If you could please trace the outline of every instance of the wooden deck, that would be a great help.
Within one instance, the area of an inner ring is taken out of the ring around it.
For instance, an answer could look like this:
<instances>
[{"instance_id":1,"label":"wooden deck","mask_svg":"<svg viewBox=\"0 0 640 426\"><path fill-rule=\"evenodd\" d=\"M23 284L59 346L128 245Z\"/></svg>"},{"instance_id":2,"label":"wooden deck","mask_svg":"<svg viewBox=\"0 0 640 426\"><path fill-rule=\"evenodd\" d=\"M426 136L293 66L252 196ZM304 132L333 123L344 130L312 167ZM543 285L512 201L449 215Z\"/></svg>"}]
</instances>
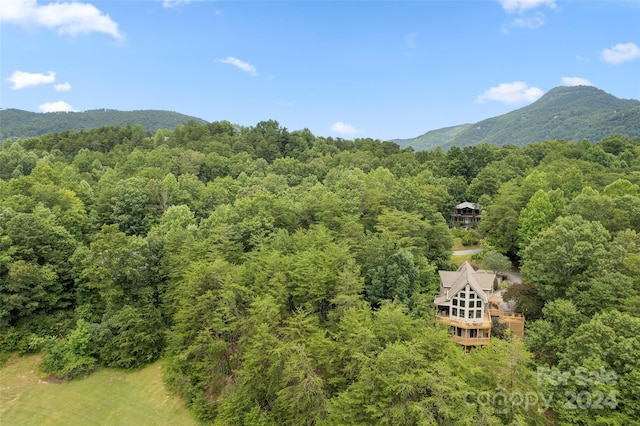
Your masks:
<instances>
[{"instance_id":1,"label":"wooden deck","mask_svg":"<svg viewBox=\"0 0 640 426\"><path fill-rule=\"evenodd\" d=\"M501 313L498 317L498 322L506 325L513 334L517 339L522 339L524 335L524 325L525 319L523 314L506 312L501 311Z\"/></svg>"},{"instance_id":2,"label":"wooden deck","mask_svg":"<svg viewBox=\"0 0 640 426\"><path fill-rule=\"evenodd\" d=\"M488 313L485 312L482 319L475 319L469 322L455 319L447 315L437 315L437 319L442 322L451 326L467 329L491 329L492 325L491 318Z\"/></svg>"},{"instance_id":3,"label":"wooden deck","mask_svg":"<svg viewBox=\"0 0 640 426\"><path fill-rule=\"evenodd\" d=\"M460 344L464 346L473 346L486 345L490 343L490 337L481 337L471 338L465 337L451 336L450 339L454 342Z\"/></svg>"},{"instance_id":4,"label":"wooden deck","mask_svg":"<svg viewBox=\"0 0 640 426\"><path fill-rule=\"evenodd\" d=\"M522 339L524 335L524 328L525 318L523 314L503 311L497 308L490 308L484 315L482 319L478 319L468 322L453 318L447 315L436 315L437 320L447 325L468 330L472 329L485 330L491 330L492 326L492 317L497 317L499 323L505 324L512 333L518 339ZM487 337L472 337L450 336L451 340L464 346L476 346L489 344L491 338Z\"/></svg>"}]
</instances>

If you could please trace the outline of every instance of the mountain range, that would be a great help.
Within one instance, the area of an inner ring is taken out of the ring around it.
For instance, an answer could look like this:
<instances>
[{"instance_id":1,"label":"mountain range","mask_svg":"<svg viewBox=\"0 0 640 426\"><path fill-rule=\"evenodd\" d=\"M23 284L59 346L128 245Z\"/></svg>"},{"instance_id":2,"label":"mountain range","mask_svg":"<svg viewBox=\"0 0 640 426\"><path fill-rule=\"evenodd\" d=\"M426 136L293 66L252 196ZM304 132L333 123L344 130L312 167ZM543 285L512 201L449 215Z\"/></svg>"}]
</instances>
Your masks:
<instances>
[{"instance_id":1,"label":"mountain range","mask_svg":"<svg viewBox=\"0 0 640 426\"><path fill-rule=\"evenodd\" d=\"M68 130L85 130L107 126L141 125L145 131L154 132L159 129L172 129L191 120L201 123L207 122L199 118L186 115L175 112L162 110L146 110L122 111L107 109L88 110L83 112L61 112L39 113L15 109L1 109L0 114L0 141L7 139L19 139L43 135L43 134Z\"/></svg>"},{"instance_id":2,"label":"mountain range","mask_svg":"<svg viewBox=\"0 0 640 426\"><path fill-rule=\"evenodd\" d=\"M620 99L592 86L564 86L553 88L532 104L505 114L472 124L464 124L430 131L420 136L409 139L397 139L393 141L403 148L411 146L417 151L434 149L439 146L445 149L455 146L462 147L480 144L485 142L500 146L510 144L521 146L538 141L557 139L598 141L613 134L618 134L633 137L640 137L640 101L632 99Z\"/></svg>"},{"instance_id":3,"label":"mountain range","mask_svg":"<svg viewBox=\"0 0 640 426\"><path fill-rule=\"evenodd\" d=\"M592 86L563 86L552 89L532 104L505 114L472 124L463 124L430 131L414 138L392 140L403 148L412 147L417 151L434 149L439 146L446 150L454 146L463 147L486 143L502 146L508 144L523 146L533 142L556 139L598 141L610 135L617 134L633 137L640 137L640 101L633 99L620 99ZM66 112L38 113L15 109L0 109L0 141L7 139L19 139L68 130L85 130L106 126L140 125L145 130L153 133L159 129L172 129L191 120L201 123L207 122L199 118L165 110L151 110L121 111L109 109L90 110L82 112Z\"/></svg>"}]
</instances>

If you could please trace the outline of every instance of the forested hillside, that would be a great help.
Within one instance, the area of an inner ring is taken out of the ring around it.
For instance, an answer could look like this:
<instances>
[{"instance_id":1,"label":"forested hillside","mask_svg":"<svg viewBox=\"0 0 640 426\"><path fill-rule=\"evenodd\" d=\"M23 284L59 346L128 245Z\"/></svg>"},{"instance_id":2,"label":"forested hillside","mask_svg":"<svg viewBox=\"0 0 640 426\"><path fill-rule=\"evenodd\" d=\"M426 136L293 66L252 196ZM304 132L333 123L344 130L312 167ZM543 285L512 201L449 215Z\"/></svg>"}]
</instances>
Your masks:
<instances>
[{"instance_id":1,"label":"forested hillside","mask_svg":"<svg viewBox=\"0 0 640 426\"><path fill-rule=\"evenodd\" d=\"M11 109L0 109L0 140L11 139L20 139L37 136L53 132L86 130L109 126L139 125L146 131L155 132L159 129L172 129L191 120L204 124L204 120L170 111L154 110L121 111L109 109L90 110L81 112L61 112L39 113L10 108Z\"/></svg>"},{"instance_id":2,"label":"forested hillside","mask_svg":"<svg viewBox=\"0 0 640 426\"><path fill-rule=\"evenodd\" d=\"M165 381L201 422L226 425L460 424L464 425L633 424L640 416L640 139L612 135L596 143L547 141L523 147L487 145L414 153L395 144L368 139L344 140L316 136L307 130L288 131L273 120L242 128L224 121L202 124L192 121L173 129L147 133L139 125L53 133L3 144L0 154L0 353L43 352L42 373L67 381L88 375L100 366L134 369L162 357L166 359ZM453 235L447 223L451 208L464 199L478 202L484 208L480 231L485 251L498 250L520 266L525 284L511 287L506 295L527 318L525 341L492 337L492 344L466 352L448 339L447 327L435 322L433 299L438 289L438 269L456 269L451 262Z\"/></svg>"},{"instance_id":3,"label":"forested hillside","mask_svg":"<svg viewBox=\"0 0 640 426\"><path fill-rule=\"evenodd\" d=\"M463 147L487 143L501 146L511 144L521 147L531 143L553 139L597 141L614 134L640 138L640 101L633 99L620 99L592 86L577 86L569 87L561 86L550 90L534 103L508 113L472 124L467 124L431 131L415 138L395 141L402 147L410 146L417 150L428 150L441 146L444 150L454 146Z\"/></svg>"}]
</instances>

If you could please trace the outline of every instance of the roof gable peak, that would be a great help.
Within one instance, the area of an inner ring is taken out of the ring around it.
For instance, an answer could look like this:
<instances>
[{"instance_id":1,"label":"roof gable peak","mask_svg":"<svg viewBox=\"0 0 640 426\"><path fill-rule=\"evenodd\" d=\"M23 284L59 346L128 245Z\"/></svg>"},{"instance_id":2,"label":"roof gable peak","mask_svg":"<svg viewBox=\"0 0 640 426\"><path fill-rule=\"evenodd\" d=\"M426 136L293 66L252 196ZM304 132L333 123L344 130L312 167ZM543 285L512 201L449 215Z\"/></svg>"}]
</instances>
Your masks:
<instances>
[{"instance_id":1,"label":"roof gable peak","mask_svg":"<svg viewBox=\"0 0 640 426\"><path fill-rule=\"evenodd\" d=\"M457 275L450 288L447 292L447 297L450 298L454 296L468 284L470 287L485 303L488 302L488 296L486 290L491 290L492 284L495 278L495 274L482 273L478 273L468 261L466 261L457 269Z\"/></svg>"}]
</instances>

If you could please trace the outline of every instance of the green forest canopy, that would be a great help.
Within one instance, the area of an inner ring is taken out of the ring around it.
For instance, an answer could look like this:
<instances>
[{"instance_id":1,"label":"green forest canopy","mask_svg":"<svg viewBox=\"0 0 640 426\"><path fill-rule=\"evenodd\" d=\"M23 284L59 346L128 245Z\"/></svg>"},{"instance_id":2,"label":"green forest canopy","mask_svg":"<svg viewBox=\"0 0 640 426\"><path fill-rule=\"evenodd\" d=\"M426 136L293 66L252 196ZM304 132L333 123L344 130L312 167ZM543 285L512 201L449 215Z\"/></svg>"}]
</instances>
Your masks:
<instances>
[{"instance_id":1,"label":"green forest canopy","mask_svg":"<svg viewBox=\"0 0 640 426\"><path fill-rule=\"evenodd\" d=\"M306 130L289 131L271 119L248 128L225 122L189 123L153 134L132 126L54 133L3 144L0 155L0 348L4 353L43 351L42 371L66 380L90 374L98 365L131 369L166 357L165 381L174 392L183 397L196 419L217 424L545 424L546 420L559 424L630 424L640 416L640 337L640 139L612 135L596 143L547 141L521 147L487 145L415 153L391 143L367 139L345 140L319 137ZM451 208L463 200L474 200L484 206L480 230L485 248L499 252L520 264L525 285L512 287L507 295L529 318L524 342L498 339L467 354L448 340L446 328L434 322L432 301L438 286L437 269L453 269L450 259L453 239L447 223ZM551 395L546 415L541 402L533 407L498 398L486 404L472 395ZM578 380L577 369L615 373L615 380L604 382ZM536 368L545 368L547 378L569 373L568 381L536 380Z\"/></svg>"}]
</instances>

